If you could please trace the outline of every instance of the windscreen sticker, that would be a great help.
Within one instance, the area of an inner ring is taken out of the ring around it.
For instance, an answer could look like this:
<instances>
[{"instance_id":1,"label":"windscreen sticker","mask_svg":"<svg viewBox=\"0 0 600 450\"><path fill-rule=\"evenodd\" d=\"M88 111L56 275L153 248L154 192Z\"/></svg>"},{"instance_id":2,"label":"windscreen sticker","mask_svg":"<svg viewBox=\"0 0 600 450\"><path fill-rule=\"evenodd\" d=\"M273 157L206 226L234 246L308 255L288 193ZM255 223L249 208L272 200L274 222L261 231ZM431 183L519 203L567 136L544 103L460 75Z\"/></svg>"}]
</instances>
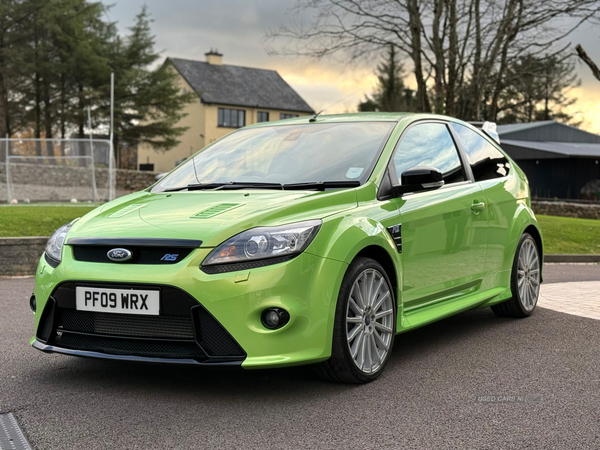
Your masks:
<instances>
[{"instance_id":1,"label":"windscreen sticker","mask_svg":"<svg viewBox=\"0 0 600 450\"><path fill-rule=\"evenodd\" d=\"M347 178L354 179L360 177L364 169L365 168L359 167L350 167L347 172L346 175Z\"/></svg>"}]
</instances>

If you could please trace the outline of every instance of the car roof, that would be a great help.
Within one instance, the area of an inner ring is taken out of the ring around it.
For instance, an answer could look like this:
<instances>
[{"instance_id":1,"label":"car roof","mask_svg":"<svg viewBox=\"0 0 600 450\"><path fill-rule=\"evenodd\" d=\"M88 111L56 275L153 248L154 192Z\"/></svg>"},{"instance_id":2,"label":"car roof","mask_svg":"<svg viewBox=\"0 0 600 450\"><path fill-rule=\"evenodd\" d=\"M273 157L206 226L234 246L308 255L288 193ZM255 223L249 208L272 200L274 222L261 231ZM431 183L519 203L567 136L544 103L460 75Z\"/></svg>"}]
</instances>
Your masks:
<instances>
[{"instance_id":1,"label":"car roof","mask_svg":"<svg viewBox=\"0 0 600 450\"><path fill-rule=\"evenodd\" d=\"M358 113L336 114L325 115L320 113L315 120L312 120L313 123L332 123L355 122L397 122L401 120L410 120L411 122L416 120L433 119L460 122L460 121L452 117L440 115L419 113L393 112L362 112ZM313 119L315 115L306 115L299 117L269 122L263 122L247 126L250 127L258 127L278 125L290 125L305 124Z\"/></svg>"},{"instance_id":2,"label":"car roof","mask_svg":"<svg viewBox=\"0 0 600 450\"><path fill-rule=\"evenodd\" d=\"M326 115L324 114L319 114L313 122L324 123L371 121L385 121L396 122L402 118L412 114L408 113L383 112L367 112L363 113L333 114ZM299 117L269 122L264 122L252 125L250 127L260 126L305 124L315 115L305 115Z\"/></svg>"}]
</instances>

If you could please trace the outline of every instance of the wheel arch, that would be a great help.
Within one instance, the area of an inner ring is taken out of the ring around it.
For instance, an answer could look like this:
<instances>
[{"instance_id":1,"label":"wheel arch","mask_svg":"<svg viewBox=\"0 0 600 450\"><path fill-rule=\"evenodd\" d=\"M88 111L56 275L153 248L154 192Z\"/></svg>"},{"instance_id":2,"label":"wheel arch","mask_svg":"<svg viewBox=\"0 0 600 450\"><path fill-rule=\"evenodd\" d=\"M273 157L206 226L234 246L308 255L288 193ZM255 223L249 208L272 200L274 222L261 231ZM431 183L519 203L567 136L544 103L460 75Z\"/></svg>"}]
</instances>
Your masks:
<instances>
[{"instance_id":1,"label":"wheel arch","mask_svg":"<svg viewBox=\"0 0 600 450\"><path fill-rule=\"evenodd\" d=\"M370 257L379 262L384 268L391 282L397 308L400 303L401 295L399 287L401 283L401 262L396 245L391 235L380 221L363 215L356 217L349 215L343 215L325 221L315 240L306 251L320 257L335 260L344 263L345 267L340 270L336 287L338 294L344 278L348 272L350 266L358 256ZM337 297L330 305L330 318L327 326L329 331L333 334L335 312L338 301Z\"/></svg>"},{"instance_id":2,"label":"wheel arch","mask_svg":"<svg viewBox=\"0 0 600 450\"><path fill-rule=\"evenodd\" d=\"M384 248L378 245L369 245L361 250L354 256L353 261L359 257L367 257L376 261L381 264L389 278L392 285L392 289L395 294L394 299L397 308L397 300L399 288L397 269L392 258Z\"/></svg>"},{"instance_id":3,"label":"wheel arch","mask_svg":"<svg viewBox=\"0 0 600 450\"><path fill-rule=\"evenodd\" d=\"M544 255L543 242L541 234L538 228L533 224L529 224L522 233L527 233L531 235L535 242L538 248L540 254L539 259L540 257L540 281L543 282L543 267Z\"/></svg>"},{"instance_id":4,"label":"wheel arch","mask_svg":"<svg viewBox=\"0 0 600 450\"><path fill-rule=\"evenodd\" d=\"M503 268L508 269L512 267L513 262L518 243L523 233L531 231L530 233L539 246L540 253L542 253L543 245L543 241L542 234L536 221L534 213L525 201L519 201L516 209L512 218L510 227L508 231L507 242L505 249Z\"/></svg>"},{"instance_id":5,"label":"wheel arch","mask_svg":"<svg viewBox=\"0 0 600 450\"><path fill-rule=\"evenodd\" d=\"M324 224L320 232L321 236L309 247L308 251L324 258L329 258L351 264L358 255L370 255L391 271L388 275L397 282L400 278L400 258L398 258L398 250L392 237L383 224L377 220L364 217L357 218L349 217L343 217Z\"/></svg>"},{"instance_id":6,"label":"wheel arch","mask_svg":"<svg viewBox=\"0 0 600 450\"><path fill-rule=\"evenodd\" d=\"M540 257L544 258L543 257L544 252L543 249L543 243L540 231L538 229L534 224L530 224L525 228L524 233L528 233L531 235L538 246L538 249L540 253Z\"/></svg>"}]
</instances>

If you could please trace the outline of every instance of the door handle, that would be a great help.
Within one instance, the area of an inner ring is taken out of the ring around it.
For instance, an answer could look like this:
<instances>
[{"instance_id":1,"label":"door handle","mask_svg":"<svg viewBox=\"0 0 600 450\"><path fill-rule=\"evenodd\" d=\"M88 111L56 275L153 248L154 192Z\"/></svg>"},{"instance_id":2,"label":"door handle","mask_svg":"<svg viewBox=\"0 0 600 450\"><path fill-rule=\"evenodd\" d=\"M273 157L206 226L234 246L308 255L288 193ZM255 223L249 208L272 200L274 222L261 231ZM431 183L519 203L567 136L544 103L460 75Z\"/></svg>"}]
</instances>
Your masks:
<instances>
[{"instance_id":1,"label":"door handle","mask_svg":"<svg viewBox=\"0 0 600 450\"><path fill-rule=\"evenodd\" d=\"M477 214L481 211L485 209L485 203L483 202L474 202L471 206L472 211L473 211Z\"/></svg>"}]
</instances>

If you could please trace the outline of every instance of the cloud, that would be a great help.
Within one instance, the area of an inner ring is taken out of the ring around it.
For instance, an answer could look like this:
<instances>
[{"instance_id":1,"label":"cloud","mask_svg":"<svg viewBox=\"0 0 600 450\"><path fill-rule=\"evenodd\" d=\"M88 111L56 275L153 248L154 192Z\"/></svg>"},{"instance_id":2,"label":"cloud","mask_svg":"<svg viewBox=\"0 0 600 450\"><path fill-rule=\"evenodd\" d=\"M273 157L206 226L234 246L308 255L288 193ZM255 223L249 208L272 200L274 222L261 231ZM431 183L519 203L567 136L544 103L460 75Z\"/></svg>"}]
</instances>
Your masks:
<instances>
[{"instance_id":1,"label":"cloud","mask_svg":"<svg viewBox=\"0 0 600 450\"><path fill-rule=\"evenodd\" d=\"M577 98L577 102L573 105L567 108L567 113L575 115L575 118L583 121L581 128L594 133L600 134L600 81L594 79L589 82L590 85L596 84L595 89L582 85L581 87L575 88L571 91L572 96Z\"/></svg>"},{"instance_id":2,"label":"cloud","mask_svg":"<svg viewBox=\"0 0 600 450\"><path fill-rule=\"evenodd\" d=\"M300 19L290 11L296 0L169 0L117 0L108 13L109 19L119 22L119 28L123 30L132 24L137 13L145 3L154 20L152 29L156 37L156 46L164 55L192 59L204 60L204 53L215 47L224 55L224 63L277 70L316 111L327 107L327 113L354 111L357 105L375 85L374 69L378 61L378 57L349 66L330 59L317 61L306 58L289 58L269 56L265 50L265 33L281 24ZM593 77L588 67L578 63L577 71L582 80L582 86L574 91L578 101L573 110L581 111L585 128L600 133L600 82ZM592 58L600 65L600 27L589 24L581 27L567 39L574 45L580 42ZM406 81L412 88L412 77Z\"/></svg>"}]
</instances>

